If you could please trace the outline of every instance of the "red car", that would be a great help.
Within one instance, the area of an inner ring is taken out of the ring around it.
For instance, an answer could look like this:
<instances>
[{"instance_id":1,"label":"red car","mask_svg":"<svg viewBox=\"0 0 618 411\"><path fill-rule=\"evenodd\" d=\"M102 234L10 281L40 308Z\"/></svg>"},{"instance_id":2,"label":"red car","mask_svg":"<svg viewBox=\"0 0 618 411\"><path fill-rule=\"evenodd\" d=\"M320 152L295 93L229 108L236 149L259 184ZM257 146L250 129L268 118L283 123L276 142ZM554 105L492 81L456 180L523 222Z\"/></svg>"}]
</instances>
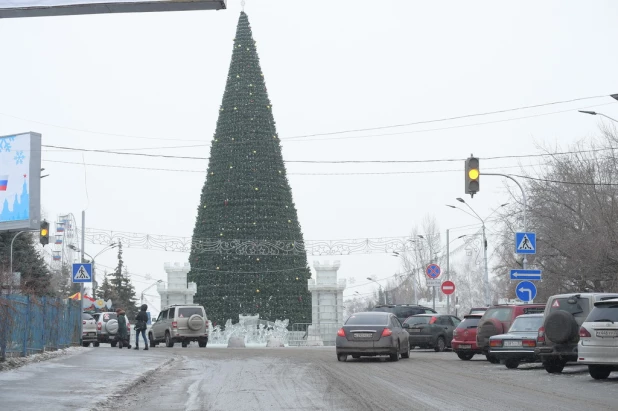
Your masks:
<instances>
[{"instance_id":1,"label":"red car","mask_svg":"<svg viewBox=\"0 0 618 411\"><path fill-rule=\"evenodd\" d=\"M484 313L478 313L464 316L464 320L458 325L453 334L453 339L451 343L452 351L456 353L461 360L470 360L476 354L481 354L482 350L477 345L476 338L477 330L477 326L483 314Z\"/></svg>"}]
</instances>

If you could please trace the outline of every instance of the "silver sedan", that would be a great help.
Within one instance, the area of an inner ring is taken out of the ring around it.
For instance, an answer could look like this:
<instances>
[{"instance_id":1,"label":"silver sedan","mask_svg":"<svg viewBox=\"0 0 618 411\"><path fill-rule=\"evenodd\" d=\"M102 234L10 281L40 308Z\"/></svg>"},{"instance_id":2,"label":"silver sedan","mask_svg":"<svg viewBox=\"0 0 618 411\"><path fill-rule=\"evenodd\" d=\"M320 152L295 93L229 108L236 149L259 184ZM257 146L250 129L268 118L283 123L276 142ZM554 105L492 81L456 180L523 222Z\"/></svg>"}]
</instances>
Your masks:
<instances>
[{"instance_id":1,"label":"silver sedan","mask_svg":"<svg viewBox=\"0 0 618 411\"><path fill-rule=\"evenodd\" d=\"M344 362L350 354L354 359L363 356L381 356L388 355L392 361L398 361L399 357L408 358L410 353L409 335L395 315L385 312L363 312L353 314L348 318L343 326L337 333L336 346L337 359Z\"/></svg>"}]
</instances>

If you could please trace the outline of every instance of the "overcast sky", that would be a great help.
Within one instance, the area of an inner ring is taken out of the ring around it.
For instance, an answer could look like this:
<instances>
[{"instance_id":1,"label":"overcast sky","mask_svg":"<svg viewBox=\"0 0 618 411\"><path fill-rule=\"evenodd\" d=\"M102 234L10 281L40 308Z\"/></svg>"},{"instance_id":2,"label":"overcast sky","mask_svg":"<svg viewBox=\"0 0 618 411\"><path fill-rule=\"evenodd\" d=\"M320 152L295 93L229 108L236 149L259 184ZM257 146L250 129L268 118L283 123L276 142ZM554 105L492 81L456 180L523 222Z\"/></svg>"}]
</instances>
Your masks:
<instances>
[{"instance_id":1,"label":"overcast sky","mask_svg":"<svg viewBox=\"0 0 618 411\"><path fill-rule=\"evenodd\" d=\"M251 23L286 160L418 160L463 159L472 153L482 157L515 156L538 153L540 145L554 149L597 134L599 118L577 113L584 106L618 118L618 102L606 97L459 120L297 139L289 137L398 125L580 98L618 93L618 55L616 51L618 3L614 1L458 1L426 2L406 0L351 1L248 0L245 9ZM214 11L10 19L0 21L0 135L31 131L42 133L43 144L68 147L208 157L231 56L241 1L228 0L228 10ZM305 240L324 240L406 236L427 214L435 217L443 234L446 229L476 223L470 216L444 206L464 196L463 161L408 164L286 164ZM50 176L42 180L42 206L49 221L69 211L78 217L84 208L88 228L190 237L208 161L137 157L45 148L42 163ZM355 285L344 294L371 292L375 284L363 285L367 276L388 277L399 271L398 260L387 254L321 257L320 261L341 259L340 278L355 278ZM124 256L138 293L159 279L165 279L164 261L187 261L187 254L127 248ZM466 199L482 217L508 199L503 178L482 176L480 194ZM542 158L481 160L481 171L519 173L513 166L542 163ZM98 257L99 268L115 266L115 254L110 251ZM406 174L358 174L435 170L445 172ZM110 166L157 168L188 171L165 171L118 168ZM87 243L86 251L93 256L103 247ZM353 173L345 175L307 175L317 173Z\"/></svg>"}]
</instances>

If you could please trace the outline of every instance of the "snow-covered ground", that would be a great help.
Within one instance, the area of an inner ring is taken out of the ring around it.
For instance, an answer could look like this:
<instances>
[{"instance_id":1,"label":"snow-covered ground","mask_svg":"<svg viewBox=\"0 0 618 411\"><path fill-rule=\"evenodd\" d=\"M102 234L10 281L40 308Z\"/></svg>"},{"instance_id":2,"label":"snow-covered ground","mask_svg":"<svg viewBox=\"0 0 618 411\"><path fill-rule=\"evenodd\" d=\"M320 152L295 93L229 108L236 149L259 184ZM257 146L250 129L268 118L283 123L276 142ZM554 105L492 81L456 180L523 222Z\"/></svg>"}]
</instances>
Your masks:
<instances>
[{"instance_id":1,"label":"snow-covered ground","mask_svg":"<svg viewBox=\"0 0 618 411\"><path fill-rule=\"evenodd\" d=\"M0 362L0 371L10 370L29 364L44 361L61 356L74 355L82 352L87 349L80 347L68 347L68 348L52 351L47 351L25 357L13 357L7 358L5 362Z\"/></svg>"}]
</instances>

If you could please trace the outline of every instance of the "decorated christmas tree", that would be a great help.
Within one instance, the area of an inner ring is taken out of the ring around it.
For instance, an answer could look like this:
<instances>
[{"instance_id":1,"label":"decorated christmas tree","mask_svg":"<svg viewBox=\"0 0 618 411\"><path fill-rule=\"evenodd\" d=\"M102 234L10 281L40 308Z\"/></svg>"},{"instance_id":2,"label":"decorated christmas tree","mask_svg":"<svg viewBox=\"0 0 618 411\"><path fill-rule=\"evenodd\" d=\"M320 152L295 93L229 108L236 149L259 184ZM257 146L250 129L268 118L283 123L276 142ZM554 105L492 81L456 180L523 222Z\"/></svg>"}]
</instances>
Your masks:
<instances>
[{"instance_id":1,"label":"decorated christmas tree","mask_svg":"<svg viewBox=\"0 0 618 411\"><path fill-rule=\"evenodd\" d=\"M285 245L302 244L303 238L286 173L271 106L247 14L242 12L239 19L230 67L210 154L206 180L202 190L193 237L193 246L190 257L191 269L188 280L198 284L194 301L205 306L209 320L222 325L229 319L237 322L239 315L258 315L265 320L289 319L291 323L311 323L311 302L307 281L311 276L303 246L299 252L279 252L280 246L270 247L263 244L278 242ZM228 252L217 251L201 246L220 240L226 244Z\"/></svg>"}]
</instances>

